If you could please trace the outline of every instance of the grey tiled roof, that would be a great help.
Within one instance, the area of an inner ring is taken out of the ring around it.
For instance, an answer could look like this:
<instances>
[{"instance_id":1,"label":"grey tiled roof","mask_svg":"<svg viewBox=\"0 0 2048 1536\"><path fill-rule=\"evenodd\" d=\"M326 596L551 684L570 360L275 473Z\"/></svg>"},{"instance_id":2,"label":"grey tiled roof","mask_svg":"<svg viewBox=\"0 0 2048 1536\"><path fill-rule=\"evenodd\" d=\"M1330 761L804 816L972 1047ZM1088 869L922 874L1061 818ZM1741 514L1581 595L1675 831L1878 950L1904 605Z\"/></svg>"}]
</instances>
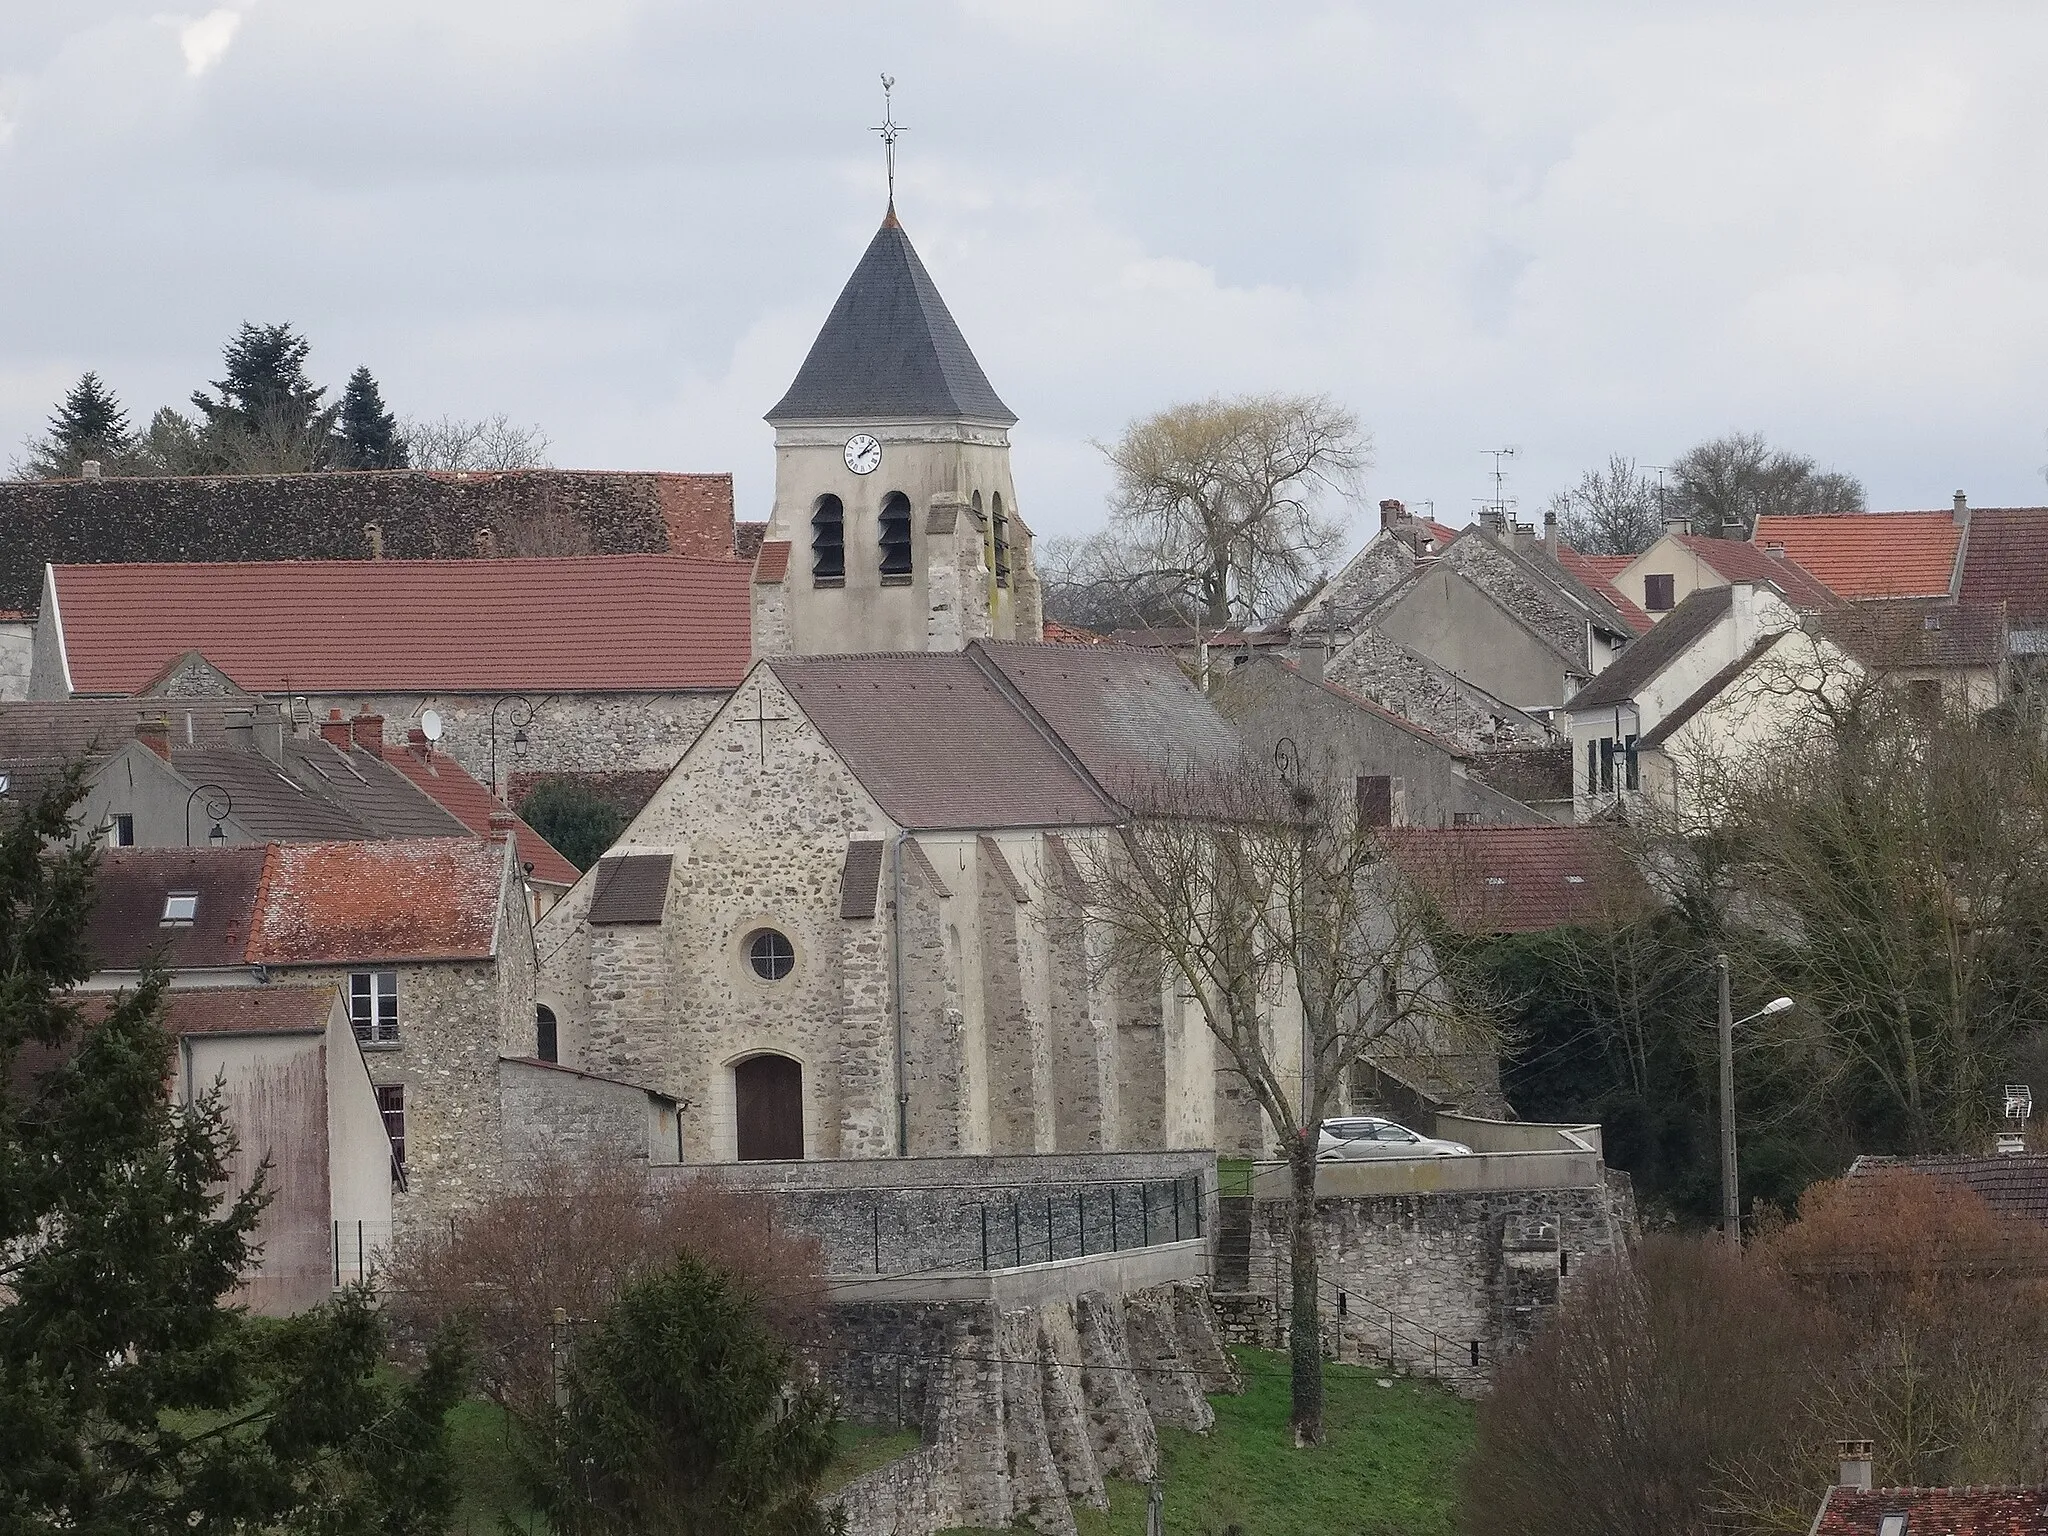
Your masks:
<instances>
[{"instance_id":1,"label":"grey tiled roof","mask_svg":"<svg viewBox=\"0 0 2048 1536\"><path fill-rule=\"evenodd\" d=\"M788 392L765 417L772 424L807 421L856 422L867 420L968 418L1008 425L1017 420L993 389L892 211L876 234L835 303Z\"/></svg>"},{"instance_id":2,"label":"grey tiled roof","mask_svg":"<svg viewBox=\"0 0 2048 1536\"><path fill-rule=\"evenodd\" d=\"M591 924L657 924L662 921L673 862L672 855L626 855L600 859L587 918Z\"/></svg>"},{"instance_id":3,"label":"grey tiled roof","mask_svg":"<svg viewBox=\"0 0 2048 1536\"><path fill-rule=\"evenodd\" d=\"M1650 633L1631 643L1620 656L1568 701L1567 708L1574 711L1623 703L1635 697L1638 690L1671 664L1730 611L1732 586L1720 586L1696 590L1651 629Z\"/></svg>"}]
</instances>

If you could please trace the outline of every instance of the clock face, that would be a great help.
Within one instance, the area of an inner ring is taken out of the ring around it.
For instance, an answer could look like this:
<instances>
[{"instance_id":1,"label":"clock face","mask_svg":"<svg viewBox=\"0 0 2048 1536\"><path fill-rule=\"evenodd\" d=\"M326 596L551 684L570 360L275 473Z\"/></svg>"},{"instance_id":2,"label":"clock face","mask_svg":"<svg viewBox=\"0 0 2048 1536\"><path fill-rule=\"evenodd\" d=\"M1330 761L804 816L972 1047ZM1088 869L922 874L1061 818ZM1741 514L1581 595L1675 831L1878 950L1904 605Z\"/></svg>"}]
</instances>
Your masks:
<instances>
[{"instance_id":1,"label":"clock face","mask_svg":"<svg viewBox=\"0 0 2048 1536\"><path fill-rule=\"evenodd\" d=\"M848 468L857 475L865 475L871 473L879 467L882 454L881 445L875 437L865 434L852 436L845 444L844 459Z\"/></svg>"}]
</instances>

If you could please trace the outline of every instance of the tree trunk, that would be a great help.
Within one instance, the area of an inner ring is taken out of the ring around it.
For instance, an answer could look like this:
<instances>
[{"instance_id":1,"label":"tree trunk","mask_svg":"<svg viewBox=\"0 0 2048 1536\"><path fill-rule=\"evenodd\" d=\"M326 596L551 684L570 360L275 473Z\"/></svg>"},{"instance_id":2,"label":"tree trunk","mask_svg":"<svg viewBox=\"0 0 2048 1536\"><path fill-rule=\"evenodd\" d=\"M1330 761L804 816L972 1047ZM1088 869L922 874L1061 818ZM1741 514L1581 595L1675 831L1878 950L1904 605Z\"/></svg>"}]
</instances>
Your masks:
<instances>
[{"instance_id":1,"label":"tree trunk","mask_svg":"<svg viewBox=\"0 0 2048 1536\"><path fill-rule=\"evenodd\" d=\"M1292 1398L1291 1420L1297 1447L1319 1444L1323 1438L1324 1387L1320 1346L1319 1271L1318 1235L1315 1208L1317 1130L1312 1128L1290 1139L1289 1156L1291 1179L1291 1271L1292 1277L1290 1335Z\"/></svg>"}]
</instances>

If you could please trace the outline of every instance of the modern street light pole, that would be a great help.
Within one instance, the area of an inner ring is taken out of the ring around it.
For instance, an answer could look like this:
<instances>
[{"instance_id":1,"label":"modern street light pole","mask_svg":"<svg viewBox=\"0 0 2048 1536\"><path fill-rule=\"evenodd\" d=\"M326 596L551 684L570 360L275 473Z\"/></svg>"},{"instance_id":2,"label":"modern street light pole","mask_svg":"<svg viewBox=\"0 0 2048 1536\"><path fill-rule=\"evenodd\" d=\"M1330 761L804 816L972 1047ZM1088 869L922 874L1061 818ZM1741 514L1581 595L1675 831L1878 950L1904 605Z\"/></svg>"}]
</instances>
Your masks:
<instances>
[{"instance_id":1,"label":"modern street light pole","mask_svg":"<svg viewBox=\"0 0 2048 1536\"><path fill-rule=\"evenodd\" d=\"M1739 1246L1741 1237L1736 1138L1733 1066L1733 1036L1735 1027L1794 1007L1793 998L1782 996L1774 999L1757 1012L1737 1021L1732 1016L1729 960L1724 952L1715 956L1718 990L1721 1185L1723 1200L1722 1230L1725 1239Z\"/></svg>"}]
</instances>

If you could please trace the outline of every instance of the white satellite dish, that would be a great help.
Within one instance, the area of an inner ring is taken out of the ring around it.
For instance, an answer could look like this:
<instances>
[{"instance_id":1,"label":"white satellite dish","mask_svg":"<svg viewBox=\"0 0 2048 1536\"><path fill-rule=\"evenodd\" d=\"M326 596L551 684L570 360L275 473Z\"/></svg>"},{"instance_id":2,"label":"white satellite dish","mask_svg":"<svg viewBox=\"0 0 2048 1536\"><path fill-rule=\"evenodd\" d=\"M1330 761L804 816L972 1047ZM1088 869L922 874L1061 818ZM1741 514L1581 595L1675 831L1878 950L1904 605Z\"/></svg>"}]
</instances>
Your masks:
<instances>
[{"instance_id":1,"label":"white satellite dish","mask_svg":"<svg viewBox=\"0 0 2048 1536\"><path fill-rule=\"evenodd\" d=\"M428 708L421 713L420 720L422 732L429 743L436 742L441 738L443 731L443 721L438 711Z\"/></svg>"}]
</instances>

